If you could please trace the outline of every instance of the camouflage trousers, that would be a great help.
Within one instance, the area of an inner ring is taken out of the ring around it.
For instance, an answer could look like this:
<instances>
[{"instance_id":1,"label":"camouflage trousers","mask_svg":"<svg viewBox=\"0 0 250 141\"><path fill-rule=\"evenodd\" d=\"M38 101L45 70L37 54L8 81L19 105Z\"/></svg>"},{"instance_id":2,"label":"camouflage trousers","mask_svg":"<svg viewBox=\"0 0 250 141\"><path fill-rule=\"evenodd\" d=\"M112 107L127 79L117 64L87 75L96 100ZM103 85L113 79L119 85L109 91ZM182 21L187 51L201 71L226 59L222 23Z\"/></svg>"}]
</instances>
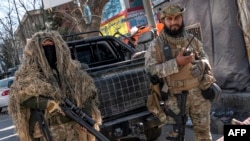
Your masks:
<instances>
[{"instance_id":1,"label":"camouflage trousers","mask_svg":"<svg viewBox=\"0 0 250 141\"><path fill-rule=\"evenodd\" d=\"M190 90L187 96L186 107L186 112L190 117L192 121L193 125L193 129L195 134L195 141L212 141L212 138L210 130L210 118L211 102L208 100L204 99L202 95L201 94L201 90L198 88L194 88ZM173 95L175 94L170 94L167 101L166 102L167 107L172 110L175 114L177 114L181 111L180 110L177 104L177 98ZM173 118L169 116L167 116L167 124L175 124L175 122Z\"/></svg>"},{"instance_id":2,"label":"camouflage trousers","mask_svg":"<svg viewBox=\"0 0 250 141\"><path fill-rule=\"evenodd\" d=\"M76 127L76 123L74 122L68 122L70 123L66 123L53 126L50 126L50 130L52 138L53 138L53 141L78 141L78 136L77 129L75 129Z\"/></svg>"},{"instance_id":3,"label":"camouflage trousers","mask_svg":"<svg viewBox=\"0 0 250 141\"><path fill-rule=\"evenodd\" d=\"M88 136L89 132L88 134L86 130L85 132L84 129L78 124L74 122L70 122L61 124L52 126L49 127L51 138L52 136L53 141L90 141L87 136ZM44 137L39 139L33 140L36 141L46 141L46 139Z\"/></svg>"}]
</instances>

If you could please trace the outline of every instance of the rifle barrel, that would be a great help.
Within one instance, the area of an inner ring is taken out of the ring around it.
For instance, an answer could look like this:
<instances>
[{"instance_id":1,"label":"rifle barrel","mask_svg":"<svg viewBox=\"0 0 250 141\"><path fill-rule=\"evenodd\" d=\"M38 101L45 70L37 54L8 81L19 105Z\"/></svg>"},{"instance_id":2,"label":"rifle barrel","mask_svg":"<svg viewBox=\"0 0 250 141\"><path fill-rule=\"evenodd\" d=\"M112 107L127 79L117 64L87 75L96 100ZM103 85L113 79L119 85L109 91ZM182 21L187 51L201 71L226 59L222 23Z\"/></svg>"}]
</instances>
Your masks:
<instances>
[{"instance_id":1,"label":"rifle barrel","mask_svg":"<svg viewBox=\"0 0 250 141\"><path fill-rule=\"evenodd\" d=\"M79 124L83 127L87 129L87 131L94 135L99 141L108 141L110 140L101 133L94 128L92 127L95 123L95 121L85 113L78 107L73 104L70 100L66 98L64 101L65 103L61 105L61 108L66 115Z\"/></svg>"}]
</instances>

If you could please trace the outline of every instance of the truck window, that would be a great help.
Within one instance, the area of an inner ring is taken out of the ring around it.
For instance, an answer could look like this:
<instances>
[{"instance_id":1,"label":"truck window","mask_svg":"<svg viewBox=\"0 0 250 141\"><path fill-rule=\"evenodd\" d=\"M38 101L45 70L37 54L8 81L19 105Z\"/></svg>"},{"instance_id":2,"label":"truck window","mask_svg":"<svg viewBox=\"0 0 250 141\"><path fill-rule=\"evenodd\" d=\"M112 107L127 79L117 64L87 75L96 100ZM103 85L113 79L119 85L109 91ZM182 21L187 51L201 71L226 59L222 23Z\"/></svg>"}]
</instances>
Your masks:
<instances>
[{"instance_id":1,"label":"truck window","mask_svg":"<svg viewBox=\"0 0 250 141\"><path fill-rule=\"evenodd\" d=\"M114 53L111 49L107 43L108 42L98 42L93 48L95 55L96 55L99 62L105 61L109 60L117 58L116 57Z\"/></svg>"},{"instance_id":2,"label":"truck window","mask_svg":"<svg viewBox=\"0 0 250 141\"><path fill-rule=\"evenodd\" d=\"M78 45L76 47L76 56L77 60L78 60L82 63L89 64L87 65L98 63L104 62L104 63L110 60L118 59L114 52L111 48L109 44L108 43L104 41L99 41L101 42L97 42Z\"/></svg>"},{"instance_id":3,"label":"truck window","mask_svg":"<svg viewBox=\"0 0 250 141\"><path fill-rule=\"evenodd\" d=\"M82 63L89 64L94 63L94 57L91 52L91 48L89 47L78 47L77 49L76 47L77 55L77 59Z\"/></svg>"}]
</instances>

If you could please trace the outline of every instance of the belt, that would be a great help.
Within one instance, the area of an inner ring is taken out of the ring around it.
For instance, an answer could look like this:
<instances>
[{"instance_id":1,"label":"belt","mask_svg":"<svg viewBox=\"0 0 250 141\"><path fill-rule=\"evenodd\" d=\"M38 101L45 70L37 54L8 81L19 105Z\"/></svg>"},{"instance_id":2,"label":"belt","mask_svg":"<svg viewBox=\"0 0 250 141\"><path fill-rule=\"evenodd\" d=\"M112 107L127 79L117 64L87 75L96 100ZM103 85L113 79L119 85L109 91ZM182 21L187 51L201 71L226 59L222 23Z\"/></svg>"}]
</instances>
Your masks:
<instances>
[{"instance_id":1,"label":"belt","mask_svg":"<svg viewBox=\"0 0 250 141\"><path fill-rule=\"evenodd\" d=\"M172 81L170 80L169 88L172 90L177 91L189 90L193 88L198 86L199 85L199 81L198 78L190 78L192 79L178 80L172 80Z\"/></svg>"}]
</instances>

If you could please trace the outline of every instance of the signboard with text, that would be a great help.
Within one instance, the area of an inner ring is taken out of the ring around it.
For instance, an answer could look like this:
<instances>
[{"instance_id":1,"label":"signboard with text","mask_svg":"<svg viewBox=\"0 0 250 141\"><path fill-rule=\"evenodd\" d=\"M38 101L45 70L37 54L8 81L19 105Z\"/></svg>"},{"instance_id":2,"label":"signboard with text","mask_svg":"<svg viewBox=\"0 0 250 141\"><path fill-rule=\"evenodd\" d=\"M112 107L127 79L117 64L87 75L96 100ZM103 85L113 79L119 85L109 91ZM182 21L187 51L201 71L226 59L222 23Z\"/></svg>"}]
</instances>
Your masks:
<instances>
[{"instance_id":1,"label":"signboard with text","mask_svg":"<svg viewBox=\"0 0 250 141\"><path fill-rule=\"evenodd\" d=\"M143 26L147 25L147 18L145 14L145 12L143 8L134 8L136 9L132 9L128 10L126 20L127 18L128 24L129 22L129 27L131 28L135 26Z\"/></svg>"},{"instance_id":2,"label":"signboard with text","mask_svg":"<svg viewBox=\"0 0 250 141\"><path fill-rule=\"evenodd\" d=\"M125 18L125 15L122 13L119 14L109 20L106 20L108 21L102 23L100 29L104 36L105 35L113 35L116 34L114 33L118 31L122 34L124 34L128 33L127 23L122 20L123 19Z\"/></svg>"},{"instance_id":3,"label":"signboard with text","mask_svg":"<svg viewBox=\"0 0 250 141\"><path fill-rule=\"evenodd\" d=\"M135 8L131 8L123 11L118 14L110 19L105 21L101 23L101 27L100 28L101 32L105 35L114 35L115 32L119 31L120 33L125 35L131 31L129 30L135 26L143 26L147 25L147 19L143 7L137 7Z\"/></svg>"}]
</instances>

